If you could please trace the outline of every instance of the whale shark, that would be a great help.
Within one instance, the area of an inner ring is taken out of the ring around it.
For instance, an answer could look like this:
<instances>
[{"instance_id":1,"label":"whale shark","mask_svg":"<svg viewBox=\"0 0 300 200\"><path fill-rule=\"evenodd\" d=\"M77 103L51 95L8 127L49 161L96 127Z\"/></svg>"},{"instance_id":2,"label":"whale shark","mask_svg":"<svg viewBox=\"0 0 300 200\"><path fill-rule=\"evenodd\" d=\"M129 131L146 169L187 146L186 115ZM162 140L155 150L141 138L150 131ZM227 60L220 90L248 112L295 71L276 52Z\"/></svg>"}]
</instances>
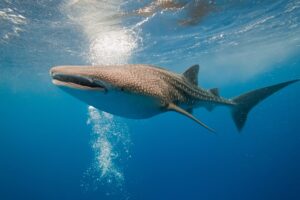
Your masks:
<instances>
[{"instance_id":1,"label":"whale shark","mask_svg":"<svg viewBox=\"0 0 300 200\"><path fill-rule=\"evenodd\" d=\"M124 65L86 66L57 66L50 69L53 84L75 97L96 108L103 111L126 118L139 119L143 119L152 117L156 115L170 111L174 111L187 117L193 120L210 131L215 133L215 130L208 126L192 114L195 108L203 107L211 111L217 106L226 106L230 108L233 120L238 130L241 131L245 124L248 114L253 107L272 94L287 86L300 80L296 79L257 89L232 98L228 98L221 97L218 88L205 89L198 86L198 79L199 65L193 65L181 74L174 73L165 69L151 65L141 64L128 64Z\"/></svg>"}]
</instances>

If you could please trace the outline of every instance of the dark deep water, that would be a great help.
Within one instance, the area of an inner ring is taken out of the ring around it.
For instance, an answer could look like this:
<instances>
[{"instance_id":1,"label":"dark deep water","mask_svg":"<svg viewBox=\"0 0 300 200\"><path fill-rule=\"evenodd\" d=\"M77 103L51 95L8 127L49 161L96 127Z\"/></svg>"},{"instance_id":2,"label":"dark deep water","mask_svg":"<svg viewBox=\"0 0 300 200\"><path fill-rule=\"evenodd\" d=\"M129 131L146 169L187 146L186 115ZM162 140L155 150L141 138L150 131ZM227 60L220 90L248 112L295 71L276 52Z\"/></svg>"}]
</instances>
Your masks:
<instances>
[{"instance_id":1,"label":"dark deep water","mask_svg":"<svg viewBox=\"0 0 300 200\"><path fill-rule=\"evenodd\" d=\"M137 16L133 11L149 5L149 1L51 0L34 0L30 1L0 0L0 195L0 199L171 199L250 199L300 199L300 130L299 126L300 96L300 83L294 84L273 95L252 110L242 133L238 133L232 121L229 109L220 106L210 113L201 107L194 112L196 116L215 129L219 134L213 135L189 119L171 112L146 120L129 120L98 111L63 92L52 85L48 72L53 65L80 64L147 63L160 66L179 73L183 72L187 67L196 63L200 63L199 84L205 88L219 87L222 96L231 97L249 90L300 77L300 0L234 1L189 1L185 8L166 10L158 7L148 16ZM209 6L193 24L181 25L182 19L188 19L196 5Z\"/></svg>"}]
</instances>

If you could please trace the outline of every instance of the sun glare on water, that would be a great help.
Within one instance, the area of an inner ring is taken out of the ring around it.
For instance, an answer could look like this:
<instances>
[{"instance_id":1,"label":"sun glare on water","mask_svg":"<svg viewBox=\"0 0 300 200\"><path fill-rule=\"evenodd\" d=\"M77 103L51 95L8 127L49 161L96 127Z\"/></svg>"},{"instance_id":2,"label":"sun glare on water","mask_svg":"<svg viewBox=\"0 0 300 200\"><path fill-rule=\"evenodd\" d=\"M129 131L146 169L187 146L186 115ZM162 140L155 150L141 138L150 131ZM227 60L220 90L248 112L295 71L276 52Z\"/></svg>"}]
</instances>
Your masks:
<instances>
[{"instance_id":1,"label":"sun glare on water","mask_svg":"<svg viewBox=\"0 0 300 200\"><path fill-rule=\"evenodd\" d=\"M108 1L69 0L63 6L63 10L71 21L81 27L83 33L90 44L86 45L90 48L86 52L86 62L92 65L111 64L121 64L128 63L132 53L137 47L137 39L135 32L121 26L120 18L113 17L118 11L122 1L118 0ZM92 147L95 153L95 167L91 167L93 172L88 171L87 174L93 174L97 173L95 179L101 183L105 182L109 184L112 183L121 185L124 180L124 175L119 165L122 159L122 156L129 157L129 148L130 140L128 134L127 126L118 119L107 113L102 112L91 106L88 106L88 123L92 129Z\"/></svg>"}]
</instances>

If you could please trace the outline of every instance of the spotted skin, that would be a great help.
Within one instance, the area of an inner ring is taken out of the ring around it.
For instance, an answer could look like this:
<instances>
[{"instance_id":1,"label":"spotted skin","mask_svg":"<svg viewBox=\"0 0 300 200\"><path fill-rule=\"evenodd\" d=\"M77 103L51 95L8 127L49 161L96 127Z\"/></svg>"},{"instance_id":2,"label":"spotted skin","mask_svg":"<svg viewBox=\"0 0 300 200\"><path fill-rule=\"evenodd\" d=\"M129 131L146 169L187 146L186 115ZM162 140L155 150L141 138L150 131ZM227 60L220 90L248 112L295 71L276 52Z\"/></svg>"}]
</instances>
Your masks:
<instances>
[{"instance_id":1,"label":"spotted skin","mask_svg":"<svg viewBox=\"0 0 300 200\"><path fill-rule=\"evenodd\" d=\"M205 106L213 104L216 105L220 104L223 105L230 105L235 104L231 101L215 95L210 92L195 85L188 81L183 75L174 73L161 68L149 65L144 65L138 64L136 65L124 65L102 66L97 66L93 67L89 66L84 66L80 67L76 66L70 66L56 67L51 70L51 73L59 73L63 71L64 74L69 74L89 77L95 80L100 80L108 84L116 89L126 92L133 93L143 96L150 96L156 98L161 102L162 108L171 102L184 108L192 108L200 106Z\"/></svg>"},{"instance_id":2,"label":"spotted skin","mask_svg":"<svg viewBox=\"0 0 300 200\"><path fill-rule=\"evenodd\" d=\"M247 115L254 106L279 90L291 84L299 81L299 79L291 80L251 91L230 99L226 99L219 96L217 89L207 90L203 89L197 86L197 74L200 66L195 65L186 70L183 74L177 74L155 66L139 64L131 65L90 66L63 66L53 67L50 71L54 84L58 86L73 96L101 110L124 117L138 119L147 118L169 111L175 111L191 119L212 132L214 132L214 130L192 115L192 109L199 107L204 107L210 110L219 105L229 106L231 109L232 117L239 131L241 131L247 119Z\"/></svg>"}]
</instances>

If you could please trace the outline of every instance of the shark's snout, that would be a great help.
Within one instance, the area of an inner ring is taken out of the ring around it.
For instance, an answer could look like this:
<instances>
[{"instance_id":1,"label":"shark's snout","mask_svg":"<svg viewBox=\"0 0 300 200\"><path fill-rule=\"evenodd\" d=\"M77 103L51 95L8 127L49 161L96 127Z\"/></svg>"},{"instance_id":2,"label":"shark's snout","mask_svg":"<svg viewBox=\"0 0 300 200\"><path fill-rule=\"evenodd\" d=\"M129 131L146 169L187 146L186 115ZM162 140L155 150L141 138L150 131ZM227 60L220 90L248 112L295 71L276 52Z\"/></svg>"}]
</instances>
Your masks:
<instances>
[{"instance_id":1,"label":"shark's snout","mask_svg":"<svg viewBox=\"0 0 300 200\"><path fill-rule=\"evenodd\" d=\"M71 74L76 75L74 74L79 74L80 70L81 67L77 66L55 66L51 68L49 72L51 77L52 77L57 74Z\"/></svg>"},{"instance_id":2,"label":"shark's snout","mask_svg":"<svg viewBox=\"0 0 300 200\"><path fill-rule=\"evenodd\" d=\"M53 77L54 74L55 76L55 73L58 73L60 69L64 68L61 66L54 66L56 67L52 67L49 71L50 76Z\"/></svg>"}]
</instances>

